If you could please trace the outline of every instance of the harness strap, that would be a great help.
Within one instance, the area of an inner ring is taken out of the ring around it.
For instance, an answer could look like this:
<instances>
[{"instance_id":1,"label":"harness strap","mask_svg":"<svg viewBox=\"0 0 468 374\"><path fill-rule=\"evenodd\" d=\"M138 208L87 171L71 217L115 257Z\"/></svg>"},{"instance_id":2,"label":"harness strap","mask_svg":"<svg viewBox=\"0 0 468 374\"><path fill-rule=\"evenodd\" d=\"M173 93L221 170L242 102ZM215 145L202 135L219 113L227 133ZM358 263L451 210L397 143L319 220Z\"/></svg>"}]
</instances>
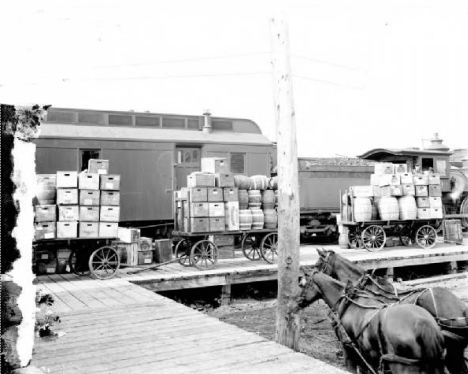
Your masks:
<instances>
[{"instance_id":1,"label":"harness strap","mask_svg":"<svg viewBox=\"0 0 468 374\"><path fill-rule=\"evenodd\" d=\"M392 354L383 354L381 357L381 361L392 362L399 363L412 366L421 364L421 360L415 359L411 359L404 357Z\"/></svg>"},{"instance_id":2,"label":"harness strap","mask_svg":"<svg viewBox=\"0 0 468 374\"><path fill-rule=\"evenodd\" d=\"M442 335L447 338L457 341L465 341L466 339L465 337L461 336L449 331L445 330L442 329Z\"/></svg>"}]
</instances>

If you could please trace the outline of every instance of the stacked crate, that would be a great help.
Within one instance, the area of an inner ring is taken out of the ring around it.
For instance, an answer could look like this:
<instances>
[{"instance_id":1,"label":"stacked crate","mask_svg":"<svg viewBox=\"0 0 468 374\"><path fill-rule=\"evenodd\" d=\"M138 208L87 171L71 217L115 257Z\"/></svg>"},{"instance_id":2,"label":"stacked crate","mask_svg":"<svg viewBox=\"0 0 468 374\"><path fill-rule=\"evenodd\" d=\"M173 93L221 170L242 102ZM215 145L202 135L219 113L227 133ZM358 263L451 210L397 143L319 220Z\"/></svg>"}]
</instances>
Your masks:
<instances>
[{"instance_id":1,"label":"stacked crate","mask_svg":"<svg viewBox=\"0 0 468 374\"><path fill-rule=\"evenodd\" d=\"M132 228L118 227L118 235L119 241L113 242L115 245L121 261L121 264L125 265L132 266L138 265L138 254L140 246L140 238L141 236L140 229Z\"/></svg>"},{"instance_id":2,"label":"stacked crate","mask_svg":"<svg viewBox=\"0 0 468 374\"><path fill-rule=\"evenodd\" d=\"M442 207L442 194L439 174L428 172L414 174L408 171L406 164L377 163L375 166L375 172L371 175L370 182L370 186L353 186L352 188L354 197L369 197L373 202L374 206L378 206L380 201L384 197L394 197L398 199L401 208L403 200L407 203L410 200L408 196L414 197L417 211L416 216L417 219L436 219L443 218ZM400 210L401 219L406 219L402 215Z\"/></svg>"},{"instance_id":3,"label":"stacked crate","mask_svg":"<svg viewBox=\"0 0 468 374\"><path fill-rule=\"evenodd\" d=\"M57 200L58 210L57 233L57 238L78 238L79 207L78 173L75 171L57 171Z\"/></svg>"},{"instance_id":4,"label":"stacked crate","mask_svg":"<svg viewBox=\"0 0 468 374\"><path fill-rule=\"evenodd\" d=\"M56 189L56 174L37 174L37 192L35 202L35 240L44 239L52 239L56 237L57 206L56 197L57 194Z\"/></svg>"}]
</instances>

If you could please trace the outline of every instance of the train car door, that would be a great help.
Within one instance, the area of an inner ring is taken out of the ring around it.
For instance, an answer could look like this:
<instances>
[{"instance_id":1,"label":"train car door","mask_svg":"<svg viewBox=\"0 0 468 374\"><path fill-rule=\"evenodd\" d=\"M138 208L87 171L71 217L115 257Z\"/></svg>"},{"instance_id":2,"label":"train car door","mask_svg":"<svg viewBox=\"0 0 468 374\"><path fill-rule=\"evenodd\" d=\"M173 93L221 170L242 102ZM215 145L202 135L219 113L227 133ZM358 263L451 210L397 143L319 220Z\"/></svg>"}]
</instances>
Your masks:
<instances>
[{"instance_id":1,"label":"train car door","mask_svg":"<svg viewBox=\"0 0 468 374\"><path fill-rule=\"evenodd\" d=\"M183 187L187 187L187 177L190 173L202 170L201 169L201 148L188 148L176 147L176 170L175 174L176 178L176 189L179 190Z\"/></svg>"}]
</instances>

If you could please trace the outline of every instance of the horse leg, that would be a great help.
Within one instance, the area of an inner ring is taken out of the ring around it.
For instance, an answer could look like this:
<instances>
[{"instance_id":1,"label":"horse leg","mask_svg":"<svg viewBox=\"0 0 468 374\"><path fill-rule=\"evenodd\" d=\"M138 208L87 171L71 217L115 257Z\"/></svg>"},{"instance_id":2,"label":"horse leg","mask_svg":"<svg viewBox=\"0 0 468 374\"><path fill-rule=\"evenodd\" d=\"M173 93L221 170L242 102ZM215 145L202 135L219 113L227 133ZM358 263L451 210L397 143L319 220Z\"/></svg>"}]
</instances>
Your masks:
<instances>
[{"instance_id":1,"label":"horse leg","mask_svg":"<svg viewBox=\"0 0 468 374\"><path fill-rule=\"evenodd\" d=\"M361 372L360 370L358 373L358 367L356 359L356 354L351 348L343 347L343 356L346 369L350 372L354 374L357 374Z\"/></svg>"},{"instance_id":2,"label":"horse leg","mask_svg":"<svg viewBox=\"0 0 468 374\"><path fill-rule=\"evenodd\" d=\"M446 351L445 364L448 370L452 374L468 374L468 368L467 363L465 360L464 353L465 347L461 346L459 342L448 341L446 338Z\"/></svg>"}]
</instances>

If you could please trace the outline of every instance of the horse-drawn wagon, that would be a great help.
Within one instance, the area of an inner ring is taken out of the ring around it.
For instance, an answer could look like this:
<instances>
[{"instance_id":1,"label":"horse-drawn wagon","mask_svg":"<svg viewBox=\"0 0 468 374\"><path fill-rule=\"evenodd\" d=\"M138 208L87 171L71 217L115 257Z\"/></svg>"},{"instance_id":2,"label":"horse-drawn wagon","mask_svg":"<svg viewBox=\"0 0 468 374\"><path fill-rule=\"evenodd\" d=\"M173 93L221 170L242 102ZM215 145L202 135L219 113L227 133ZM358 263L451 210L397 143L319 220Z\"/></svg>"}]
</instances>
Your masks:
<instances>
[{"instance_id":1,"label":"horse-drawn wagon","mask_svg":"<svg viewBox=\"0 0 468 374\"><path fill-rule=\"evenodd\" d=\"M437 239L437 231L442 225L443 221L443 217L435 218L424 218L406 219L405 215L400 213L398 203L396 203L396 211L389 215L382 214L379 218L378 210L382 211L387 201L383 198L379 200L375 198L360 198L354 194L352 188L345 191L343 195L340 194L342 202L340 212L343 231L347 233L347 238L349 245L353 248L364 248L369 251L377 251L381 249L386 245L388 237L397 237L402 245L409 246L415 243L424 248L431 248L435 246ZM362 209L367 210L368 215L360 215ZM393 204L398 200L392 199Z\"/></svg>"},{"instance_id":2,"label":"horse-drawn wagon","mask_svg":"<svg viewBox=\"0 0 468 374\"><path fill-rule=\"evenodd\" d=\"M212 230L201 230L193 225L190 219L186 219L184 224L184 217L190 217L190 204L183 204L190 198L186 197L174 197L174 225L175 229L172 234L173 240L177 242L174 251L176 258L181 265L186 266L193 266L201 270L211 269L216 265L218 258L218 247L214 239L215 236L231 236L238 239L244 255L248 259L253 261L262 259L271 264L275 262L277 255L277 249L278 235L276 229L263 228L246 230L226 230L225 226L216 231ZM184 212L187 206L188 211Z\"/></svg>"}]
</instances>

